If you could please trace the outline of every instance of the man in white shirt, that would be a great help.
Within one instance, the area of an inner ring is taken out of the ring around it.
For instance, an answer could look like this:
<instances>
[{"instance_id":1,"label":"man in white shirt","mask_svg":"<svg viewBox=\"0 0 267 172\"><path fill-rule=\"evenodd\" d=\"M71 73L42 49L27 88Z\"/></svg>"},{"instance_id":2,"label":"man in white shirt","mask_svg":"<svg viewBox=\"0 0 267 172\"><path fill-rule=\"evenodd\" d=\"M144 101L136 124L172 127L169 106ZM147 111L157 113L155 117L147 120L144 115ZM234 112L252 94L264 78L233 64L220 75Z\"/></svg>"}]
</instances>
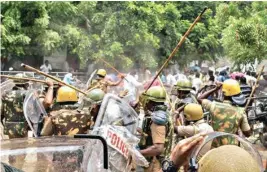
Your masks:
<instances>
[{"instance_id":1,"label":"man in white shirt","mask_svg":"<svg viewBox=\"0 0 267 172\"><path fill-rule=\"evenodd\" d=\"M181 73L177 73L174 77L175 77L176 81L181 80L188 80L186 76L185 75Z\"/></svg>"},{"instance_id":2,"label":"man in white shirt","mask_svg":"<svg viewBox=\"0 0 267 172\"><path fill-rule=\"evenodd\" d=\"M45 73L48 73L53 70L52 69L51 65L50 65L48 60L45 60L45 64L44 64L40 67L41 71Z\"/></svg>"},{"instance_id":3,"label":"man in white shirt","mask_svg":"<svg viewBox=\"0 0 267 172\"><path fill-rule=\"evenodd\" d=\"M250 71L247 71L246 76L245 74L246 81L247 79L247 84L252 87L256 82L257 79L256 78L252 76Z\"/></svg>"},{"instance_id":4,"label":"man in white shirt","mask_svg":"<svg viewBox=\"0 0 267 172\"><path fill-rule=\"evenodd\" d=\"M198 91L201 87L203 83L202 82L200 78L200 74L198 73L196 73L195 77L192 81L192 87L194 87L197 94Z\"/></svg>"},{"instance_id":5,"label":"man in white shirt","mask_svg":"<svg viewBox=\"0 0 267 172\"><path fill-rule=\"evenodd\" d=\"M167 73L166 80L166 85L167 87L171 87L176 84L176 80L174 76L170 73L171 72L167 70L166 73Z\"/></svg>"},{"instance_id":6,"label":"man in white shirt","mask_svg":"<svg viewBox=\"0 0 267 172\"><path fill-rule=\"evenodd\" d=\"M142 86L142 83L138 82L135 78L134 76L136 75L136 71L134 70L132 71L128 74L127 75L124 81L124 90L128 90L128 94L125 97L125 98L129 103L135 101L137 97L137 91L138 87Z\"/></svg>"},{"instance_id":7,"label":"man in white shirt","mask_svg":"<svg viewBox=\"0 0 267 172\"><path fill-rule=\"evenodd\" d=\"M145 68L145 75L144 80L147 81L151 79L151 73L148 68Z\"/></svg>"}]
</instances>

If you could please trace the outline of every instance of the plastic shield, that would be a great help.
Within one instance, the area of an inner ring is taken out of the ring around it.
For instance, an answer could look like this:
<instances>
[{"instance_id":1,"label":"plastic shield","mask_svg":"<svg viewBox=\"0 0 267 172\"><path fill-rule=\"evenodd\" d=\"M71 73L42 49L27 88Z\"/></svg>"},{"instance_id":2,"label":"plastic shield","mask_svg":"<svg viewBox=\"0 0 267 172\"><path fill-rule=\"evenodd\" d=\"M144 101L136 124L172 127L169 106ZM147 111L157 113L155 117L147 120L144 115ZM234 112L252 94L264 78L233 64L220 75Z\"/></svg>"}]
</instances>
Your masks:
<instances>
[{"instance_id":1,"label":"plastic shield","mask_svg":"<svg viewBox=\"0 0 267 172\"><path fill-rule=\"evenodd\" d=\"M131 106L127 103L118 97L114 95L110 94L106 94L101 105L96 121L94 128L92 132L94 134L102 136L106 140L108 145L109 167L109 171L130 171L132 164L143 166L147 166L149 164L144 157L140 153L136 148L138 144L139 139L135 136L139 121L137 114ZM95 148L92 152L92 162L96 161L98 153L95 152L99 149ZM97 164L102 164L100 159L99 162L94 162ZM99 169L95 169L95 171L99 171ZM93 164L90 165L93 166Z\"/></svg>"},{"instance_id":2,"label":"plastic shield","mask_svg":"<svg viewBox=\"0 0 267 172\"><path fill-rule=\"evenodd\" d=\"M29 86L30 89L39 90L44 90L44 84L43 83L35 82L30 82L30 88Z\"/></svg>"},{"instance_id":3,"label":"plastic shield","mask_svg":"<svg viewBox=\"0 0 267 172\"><path fill-rule=\"evenodd\" d=\"M126 171L130 171L133 165L146 166L146 168L149 164L145 158L136 148L139 142L139 139L131 133L124 127L120 126L116 126L106 125L107 126L102 126L93 130L93 133L99 135L105 139L107 143L108 147L109 170L110 171L118 171L122 172ZM101 153L101 152L98 151L101 150L101 145L95 145L93 150L92 150L89 162L89 166L91 166L87 169L92 169L92 171L102 171L101 166L102 163L103 165L102 159L98 158ZM97 167L96 164L100 164Z\"/></svg>"},{"instance_id":4,"label":"plastic shield","mask_svg":"<svg viewBox=\"0 0 267 172\"><path fill-rule=\"evenodd\" d=\"M14 80L8 80L2 83L1 84L1 92L0 93L1 97L7 93L12 90L15 85L16 84L12 81Z\"/></svg>"},{"instance_id":5,"label":"plastic shield","mask_svg":"<svg viewBox=\"0 0 267 172\"><path fill-rule=\"evenodd\" d=\"M192 169L193 169L197 168L197 164L198 162L204 155L206 153L213 148L211 145L212 141L216 138L217 138L226 137L224 136L235 138L239 143L238 145L249 153L256 161L261 169L262 172L264 171L262 162L261 157L259 153L253 146L250 142L242 138L237 135L221 132L212 132L207 135L203 143L194 149L190 157L190 165ZM209 149L206 148L208 147Z\"/></svg>"},{"instance_id":6,"label":"plastic shield","mask_svg":"<svg viewBox=\"0 0 267 172\"><path fill-rule=\"evenodd\" d=\"M33 132L34 136L37 137L39 136L38 125L39 124L43 121L44 116L47 116L47 114L42 104L39 99L37 91L33 90L29 90L26 95L23 106L24 115L27 121L29 126Z\"/></svg>"},{"instance_id":7,"label":"plastic shield","mask_svg":"<svg viewBox=\"0 0 267 172\"><path fill-rule=\"evenodd\" d=\"M87 82L86 84L87 88L89 87L94 76L97 70L95 70L90 76L90 77Z\"/></svg>"},{"instance_id":8,"label":"plastic shield","mask_svg":"<svg viewBox=\"0 0 267 172\"><path fill-rule=\"evenodd\" d=\"M138 115L132 107L127 103L118 97L112 94L106 94L101 105L97 118L94 128L96 128L105 125L109 125L122 126L126 128L133 134L135 134L138 126Z\"/></svg>"}]
</instances>

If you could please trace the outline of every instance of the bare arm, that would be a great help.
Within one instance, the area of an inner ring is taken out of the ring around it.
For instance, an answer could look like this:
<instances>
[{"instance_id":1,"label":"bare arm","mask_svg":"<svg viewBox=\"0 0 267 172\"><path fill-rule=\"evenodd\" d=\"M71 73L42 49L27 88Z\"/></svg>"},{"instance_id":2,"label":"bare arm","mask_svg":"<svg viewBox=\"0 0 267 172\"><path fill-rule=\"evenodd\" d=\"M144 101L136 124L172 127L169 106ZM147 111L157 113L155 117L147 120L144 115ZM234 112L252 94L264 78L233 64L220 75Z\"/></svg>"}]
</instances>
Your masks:
<instances>
[{"instance_id":1,"label":"bare arm","mask_svg":"<svg viewBox=\"0 0 267 172\"><path fill-rule=\"evenodd\" d=\"M51 81L47 81L47 83L48 87L49 85L48 90L46 94L45 98L43 102L43 107L44 105L45 109L51 106L53 102L53 82Z\"/></svg>"},{"instance_id":2,"label":"bare arm","mask_svg":"<svg viewBox=\"0 0 267 172\"><path fill-rule=\"evenodd\" d=\"M145 149L140 151L142 155L147 156L156 156L162 154L164 150L164 146L166 131L166 127L164 126L158 125L154 123L152 123L150 128L151 128L152 139L153 141L153 145Z\"/></svg>"},{"instance_id":3,"label":"bare arm","mask_svg":"<svg viewBox=\"0 0 267 172\"><path fill-rule=\"evenodd\" d=\"M178 169L183 165L187 163L188 163L190 156L195 147L199 145L203 142L204 138L204 135L203 135L198 134L194 136L180 141L175 147L172 152L170 158L174 163L175 167L179 168Z\"/></svg>"},{"instance_id":4,"label":"bare arm","mask_svg":"<svg viewBox=\"0 0 267 172\"><path fill-rule=\"evenodd\" d=\"M144 156L156 156L161 154L162 152L163 154L164 148L164 144L155 144L151 146L146 149L140 151L140 153Z\"/></svg>"},{"instance_id":5,"label":"bare arm","mask_svg":"<svg viewBox=\"0 0 267 172\"><path fill-rule=\"evenodd\" d=\"M252 132L251 131L250 125L249 125L247 117L245 113L243 114L243 118L241 122L240 127L242 131L243 134L247 137L251 136Z\"/></svg>"},{"instance_id":6,"label":"bare arm","mask_svg":"<svg viewBox=\"0 0 267 172\"><path fill-rule=\"evenodd\" d=\"M197 98L198 102L201 104L202 104L202 100L205 99L206 99L215 92L219 90L221 87L221 85L218 85L218 86L204 93Z\"/></svg>"},{"instance_id":7,"label":"bare arm","mask_svg":"<svg viewBox=\"0 0 267 172\"><path fill-rule=\"evenodd\" d=\"M124 77L122 77L116 82L107 81L108 85L111 86L118 86L122 81Z\"/></svg>"}]
</instances>

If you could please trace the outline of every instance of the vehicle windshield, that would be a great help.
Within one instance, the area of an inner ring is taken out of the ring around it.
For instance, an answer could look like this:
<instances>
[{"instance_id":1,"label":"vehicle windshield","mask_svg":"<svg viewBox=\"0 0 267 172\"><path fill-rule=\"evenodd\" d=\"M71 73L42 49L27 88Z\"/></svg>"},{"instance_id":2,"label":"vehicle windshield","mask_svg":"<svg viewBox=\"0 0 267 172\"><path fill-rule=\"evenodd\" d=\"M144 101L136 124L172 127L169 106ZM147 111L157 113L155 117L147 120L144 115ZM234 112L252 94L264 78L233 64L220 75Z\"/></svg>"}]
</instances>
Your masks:
<instances>
[{"instance_id":1,"label":"vehicle windshield","mask_svg":"<svg viewBox=\"0 0 267 172\"><path fill-rule=\"evenodd\" d=\"M48 172L52 171L63 172L78 172L87 171L88 156L87 151L90 147L91 143L89 139L73 139L75 138L60 136L62 137L52 137L20 139L7 140L3 140L1 144L1 162L5 163L13 167L21 170L27 172ZM101 144L101 142L97 140L98 144Z\"/></svg>"}]
</instances>

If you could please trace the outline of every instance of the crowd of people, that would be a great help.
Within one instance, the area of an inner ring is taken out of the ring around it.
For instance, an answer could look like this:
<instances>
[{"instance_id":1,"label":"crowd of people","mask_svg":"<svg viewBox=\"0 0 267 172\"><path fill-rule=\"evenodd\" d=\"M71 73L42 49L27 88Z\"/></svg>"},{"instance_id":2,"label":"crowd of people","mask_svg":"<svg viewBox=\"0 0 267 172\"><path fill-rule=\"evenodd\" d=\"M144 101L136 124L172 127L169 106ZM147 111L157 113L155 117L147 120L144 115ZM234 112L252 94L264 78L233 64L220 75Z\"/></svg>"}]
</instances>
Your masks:
<instances>
[{"instance_id":1,"label":"crowd of people","mask_svg":"<svg viewBox=\"0 0 267 172\"><path fill-rule=\"evenodd\" d=\"M193 70L186 74L180 73L173 74L170 70L164 70L157 79L146 67L142 79L134 69L127 74L119 74L116 80L109 78L105 69L98 69L88 88L85 88L86 94L81 102L76 90L47 80L45 90L38 93L38 98L49 115L40 123L35 124L36 135L43 136L85 134L94 126L105 94L110 93L113 87L119 87L118 92L112 92L126 102L139 114L143 114L143 126L136 131L143 136L138 146L139 151L149 161L149 167L143 167L142 170L152 172L156 171L173 172L183 169L185 170L208 172L214 171L251 172L260 172L262 168L255 158L245 150L241 148L240 144L234 136L250 137L252 133L248 120L246 111L244 108L252 91L252 87L257 84L256 94L267 89L267 72L259 76L253 72L242 73L238 72L230 73L228 68L218 73L214 71L202 72L198 70ZM25 97L23 90L28 90L29 84L19 81L12 91L2 96L1 115L4 128L4 134L8 135L10 139L28 137L28 125L22 110L23 97ZM213 132L224 132L230 135L215 138L209 143L205 144L207 135ZM77 81L70 70L65 76L63 81L68 84L72 84ZM203 151L199 152L201 160L192 158L193 149L204 144ZM52 67L46 64L40 68L48 74ZM208 121L205 116L205 112L209 114ZM256 77L260 78L258 83Z\"/></svg>"}]
</instances>

